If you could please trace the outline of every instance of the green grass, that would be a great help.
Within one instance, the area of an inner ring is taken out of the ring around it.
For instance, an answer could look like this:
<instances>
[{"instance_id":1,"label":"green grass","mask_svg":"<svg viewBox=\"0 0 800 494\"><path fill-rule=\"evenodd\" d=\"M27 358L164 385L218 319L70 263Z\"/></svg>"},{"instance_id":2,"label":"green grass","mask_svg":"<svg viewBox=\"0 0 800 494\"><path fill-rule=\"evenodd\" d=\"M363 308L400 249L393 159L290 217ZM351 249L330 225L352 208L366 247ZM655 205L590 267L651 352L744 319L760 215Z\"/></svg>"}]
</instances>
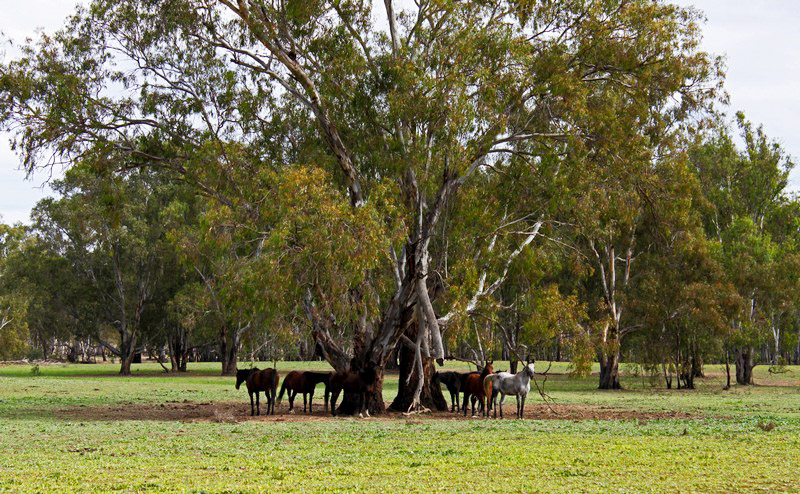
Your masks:
<instances>
[{"instance_id":1,"label":"green grass","mask_svg":"<svg viewBox=\"0 0 800 494\"><path fill-rule=\"evenodd\" d=\"M176 376L161 373L158 364L134 365L134 377L119 378L116 365L41 365L39 376L32 376L30 365L0 366L0 491L21 492L81 491L246 492L281 491L482 492L800 492L800 367L780 375L770 375L765 367L756 367L756 386L723 391L718 368L707 366L708 378L699 381L697 391L678 391L651 387L646 379L627 375L623 380L624 392L595 391L596 377L569 380L564 374L550 375L545 386L557 409L578 406L599 410L618 409L652 413L689 412L695 419L602 420L502 420L456 419L452 417L409 419L399 416L368 420L341 418L298 422L249 419L246 392L234 390L232 378L219 376L219 364L191 364L189 375ZM93 410L120 410L127 406L158 407L182 403L230 403L238 422L152 420L136 417L92 418ZM277 365L283 373L293 368L325 368L325 364L282 362ZM397 376L388 375L383 396L388 402L397 390ZM542 405L541 397L532 393L528 403ZM769 432L758 426L771 421L776 427ZM564 365L553 366L552 372L565 372Z\"/></svg>"}]
</instances>

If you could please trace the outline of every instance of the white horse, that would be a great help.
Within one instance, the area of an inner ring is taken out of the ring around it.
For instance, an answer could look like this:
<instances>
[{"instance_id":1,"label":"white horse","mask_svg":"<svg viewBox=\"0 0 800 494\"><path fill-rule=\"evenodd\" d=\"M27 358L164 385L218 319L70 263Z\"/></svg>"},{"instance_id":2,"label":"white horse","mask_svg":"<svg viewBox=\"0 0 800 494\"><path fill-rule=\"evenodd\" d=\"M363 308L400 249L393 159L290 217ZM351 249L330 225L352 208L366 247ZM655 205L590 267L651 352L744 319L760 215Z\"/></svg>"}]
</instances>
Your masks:
<instances>
[{"instance_id":1,"label":"white horse","mask_svg":"<svg viewBox=\"0 0 800 494\"><path fill-rule=\"evenodd\" d=\"M527 395L530 390L530 381L534 374L535 361L529 361L521 371L515 374L511 374L506 372L491 374L487 375L484 380L484 388L488 390L491 389L491 407L495 409L493 417L497 418L496 397L497 393L501 394L499 406L500 410L500 417L503 418L503 413L502 406L506 395L515 395L517 403L517 418L523 418L523 414L524 406ZM487 390L487 399L490 394Z\"/></svg>"}]
</instances>

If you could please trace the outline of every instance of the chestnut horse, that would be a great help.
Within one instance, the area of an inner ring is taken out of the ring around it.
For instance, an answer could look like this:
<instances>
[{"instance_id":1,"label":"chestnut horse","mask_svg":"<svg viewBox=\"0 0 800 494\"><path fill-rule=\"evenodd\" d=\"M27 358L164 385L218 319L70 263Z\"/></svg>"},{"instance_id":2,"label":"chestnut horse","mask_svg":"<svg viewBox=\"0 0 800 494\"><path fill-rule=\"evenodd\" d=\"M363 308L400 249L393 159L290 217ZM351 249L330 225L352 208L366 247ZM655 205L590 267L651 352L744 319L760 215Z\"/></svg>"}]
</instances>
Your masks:
<instances>
[{"instance_id":1,"label":"chestnut horse","mask_svg":"<svg viewBox=\"0 0 800 494\"><path fill-rule=\"evenodd\" d=\"M247 390L250 396L251 412L251 416L260 414L259 392L264 391L268 402L267 415L274 414L275 397L279 379L279 373L274 369L270 369L260 370L257 368L237 370L236 389L239 389L242 382L246 382ZM255 410L253 398L255 392Z\"/></svg>"},{"instance_id":2,"label":"chestnut horse","mask_svg":"<svg viewBox=\"0 0 800 494\"><path fill-rule=\"evenodd\" d=\"M294 399L298 393L302 393L304 402L304 407L303 412L306 413L307 395L309 395L308 400L308 413L313 415L313 398L316 386L320 383L325 383L324 400L325 410L326 414L328 410L329 394L329 383L332 372L291 371L285 376L277 401L279 406L281 402L284 394L288 389L289 411L293 413L294 407Z\"/></svg>"},{"instance_id":3,"label":"chestnut horse","mask_svg":"<svg viewBox=\"0 0 800 494\"><path fill-rule=\"evenodd\" d=\"M351 370L334 373L330 378L329 384L331 391L331 415L336 416L336 402L341 391L345 391L345 393L356 393L359 399L359 404L358 408L360 417L369 416L368 407L368 394L374 393L374 385L377 375L374 364L368 362L365 368L355 371ZM354 367L351 362L351 369Z\"/></svg>"},{"instance_id":4,"label":"chestnut horse","mask_svg":"<svg viewBox=\"0 0 800 494\"><path fill-rule=\"evenodd\" d=\"M490 399L492 391L491 384L485 387L484 382L485 377L493 372L493 362L489 361L480 374L474 373L468 374L464 379L462 386L463 396L462 403L465 417L467 413L468 399L472 395L479 401L483 410L483 415L488 417L489 411L489 406L490 402L487 398L487 392ZM472 415L475 416L475 401L472 401Z\"/></svg>"}]
</instances>

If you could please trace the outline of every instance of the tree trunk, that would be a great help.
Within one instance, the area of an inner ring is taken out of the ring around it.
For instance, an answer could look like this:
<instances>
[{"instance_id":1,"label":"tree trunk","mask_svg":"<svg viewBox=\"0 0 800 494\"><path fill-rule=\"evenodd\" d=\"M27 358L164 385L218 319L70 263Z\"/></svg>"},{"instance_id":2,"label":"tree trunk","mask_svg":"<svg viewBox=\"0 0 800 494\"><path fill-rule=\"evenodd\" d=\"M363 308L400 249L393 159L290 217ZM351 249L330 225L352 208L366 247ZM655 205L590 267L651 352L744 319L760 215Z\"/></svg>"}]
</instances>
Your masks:
<instances>
[{"instance_id":1,"label":"tree trunk","mask_svg":"<svg viewBox=\"0 0 800 494\"><path fill-rule=\"evenodd\" d=\"M223 327L220 331L220 339L219 346L222 375L236 375L238 365L238 354L240 343L240 333L236 330L231 328Z\"/></svg>"},{"instance_id":2,"label":"tree trunk","mask_svg":"<svg viewBox=\"0 0 800 494\"><path fill-rule=\"evenodd\" d=\"M755 366L753 359L753 349L749 347L741 350L737 350L735 363L736 371L736 378L737 384L744 385L753 385L752 371Z\"/></svg>"},{"instance_id":3,"label":"tree trunk","mask_svg":"<svg viewBox=\"0 0 800 494\"><path fill-rule=\"evenodd\" d=\"M384 371L383 367L376 369L377 373L374 385L374 392L367 399L368 402L367 407L370 414L373 415L385 413L386 407L383 398L383 391ZM337 415L353 415L358 413L359 398L356 394L344 392L342 394L343 397L336 411Z\"/></svg>"},{"instance_id":4,"label":"tree trunk","mask_svg":"<svg viewBox=\"0 0 800 494\"><path fill-rule=\"evenodd\" d=\"M727 390L730 389L731 383L730 360L730 353L728 340L726 339L725 345L724 350L725 348L725 359L726 381L726 385L723 389Z\"/></svg>"},{"instance_id":5,"label":"tree trunk","mask_svg":"<svg viewBox=\"0 0 800 494\"><path fill-rule=\"evenodd\" d=\"M127 328L123 327L120 331L120 361L121 365L120 372L121 375L131 375L131 365L134 361L136 354L136 334L133 332L128 332Z\"/></svg>"},{"instance_id":6,"label":"tree trunk","mask_svg":"<svg viewBox=\"0 0 800 494\"><path fill-rule=\"evenodd\" d=\"M601 352L600 359L600 376L598 389L610 390L613 389L622 389L619 380L619 351L612 351L608 352Z\"/></svg>"},{"instance_id":7,"label":"tree trunk","mask_svg":"<svg viewBox=\"0 0 800 494\"><path fill-rule=\"evenodd\" d=\"M231 331L230 337L230 341L226 340L222 347L226 351L221 351L222 369L222 375L236 375L238 365L239 335L238 331Z\"/></svg>"},{"instance_id":8,"label":"tree trunk","mask_svg":"<svg viewBox=\"0 0 800 494\"><path fill-rule=\"evenodd\" d=\"M398 348L400 374L399 378L398 393L389 408L394 411L407 412L413 401L414 394L418 381L417 371L414 365L414 359L415 351L404 345ZM423 370L424 378L422 392L420 396L420 402L422 406L434 411L446 411L448 407L444 397L439 386L432 385L432 377L435 371L435 359L423 357ZM412 379L408 379L410 373Z\"/></svg>"}]
</instances>

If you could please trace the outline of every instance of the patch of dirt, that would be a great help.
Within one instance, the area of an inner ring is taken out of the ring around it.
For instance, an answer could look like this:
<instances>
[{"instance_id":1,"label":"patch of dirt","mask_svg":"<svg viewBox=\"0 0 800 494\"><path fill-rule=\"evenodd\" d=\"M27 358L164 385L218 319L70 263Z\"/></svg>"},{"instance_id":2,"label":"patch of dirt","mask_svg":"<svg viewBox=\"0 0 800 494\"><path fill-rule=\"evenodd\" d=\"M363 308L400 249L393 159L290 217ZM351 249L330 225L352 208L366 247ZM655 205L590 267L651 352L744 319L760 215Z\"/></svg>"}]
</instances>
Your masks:
<instances>
[{"instance_id":1,"label":"patch of dirt","mask_svg":"<svg viewBox=\"0 0 800 494\"><path fill-rule=\"evenodd\" d=\"M276 415L250 417L249 403L235 402L193 402L186 400L182 402L172 402L153 404L130 404L100 407L70 407L59 410L60 418L72 420L99 421L140 420L235 423L247 421L270 422L302 422L349 419L358 419L358 417L334 417L324 414L324 406L315 407L314 415L303 414L302 411L290 414L286 403L276 409ZM546 405L526 405L524 414L526 419L547 420L633 420L642 421L664 419L703 419L703 415L677 411L665 412L656 412L585 405L553 405L552 409ZM391 412L372 418L379 420L405 420L409 423L417 423L428 420L474 420L469 414L465 419L462 413L436 412L408 416L401 413ZM504 406L504 415L506 419L513 419L515 414L514 404Z\"/></svg>"}]
</instances>

